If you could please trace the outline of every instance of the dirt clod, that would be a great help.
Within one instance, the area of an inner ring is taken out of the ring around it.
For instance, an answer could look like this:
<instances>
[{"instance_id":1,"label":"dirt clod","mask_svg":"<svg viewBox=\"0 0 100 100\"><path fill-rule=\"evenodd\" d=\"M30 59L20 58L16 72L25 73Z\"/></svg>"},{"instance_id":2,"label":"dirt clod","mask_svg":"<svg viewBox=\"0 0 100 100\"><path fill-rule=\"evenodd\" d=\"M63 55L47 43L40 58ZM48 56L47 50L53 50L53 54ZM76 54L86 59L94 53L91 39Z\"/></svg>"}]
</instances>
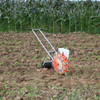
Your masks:
<instances>
[{"instance_id":1,"label":"dirt clod","mask_svg":"<svg viewBox=\"0 0 100 100\"><path fill-rule=\"evenodd\" d=\"M68 96L65 96L63 100L68 100Z\"/></svg>"}]
</instances>

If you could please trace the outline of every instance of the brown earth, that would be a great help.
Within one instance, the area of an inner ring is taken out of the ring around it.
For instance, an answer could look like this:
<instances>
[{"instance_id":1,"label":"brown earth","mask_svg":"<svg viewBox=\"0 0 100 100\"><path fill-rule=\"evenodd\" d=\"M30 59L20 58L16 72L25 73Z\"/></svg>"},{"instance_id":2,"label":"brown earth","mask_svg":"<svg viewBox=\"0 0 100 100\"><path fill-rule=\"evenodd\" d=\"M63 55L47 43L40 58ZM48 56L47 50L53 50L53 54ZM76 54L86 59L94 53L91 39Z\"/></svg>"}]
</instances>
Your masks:
<instances>
[{"instance_id":1,"label":"brown earth","mask_svg":"<svg viewBox=\"0 0 100 100\"><path fill-rule=\"evenodd\" d=\"M67 34L51 34L45 33L45 35L57 51L58 47L62 48L67 48L70 50L69 67L69 71L65 74L67 75L58 75L53 68L50 69L42 68L41 65L47 55L45 51L32 32L22 33L13 33L15 32L7 33L2 33L4 32L0 33L0 96L1 100L81 100L100 100L100 36L98 35L90 35L83 32L75 32ZM50 50L50 47L39 33L37 33L48 50Z\"/></svg>"}]
</instances>

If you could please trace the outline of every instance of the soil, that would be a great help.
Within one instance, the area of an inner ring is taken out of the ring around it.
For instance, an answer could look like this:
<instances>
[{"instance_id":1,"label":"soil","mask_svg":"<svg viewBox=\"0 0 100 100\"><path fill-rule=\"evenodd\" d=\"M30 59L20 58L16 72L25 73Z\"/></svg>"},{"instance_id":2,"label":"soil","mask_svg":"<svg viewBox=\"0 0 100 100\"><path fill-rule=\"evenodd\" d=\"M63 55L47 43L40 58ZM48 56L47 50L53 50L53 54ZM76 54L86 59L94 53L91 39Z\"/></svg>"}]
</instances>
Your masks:
<instances>
[{"instance_id":1,"label":"soil","mask_svg":"<svg viewBox=\"0 0 100 100\"><path fill-rule=\"evenodd\" d=\"M79 99L86 100L94 100L99 98L100 96L100 35L93 35L87 34L84 32L75 32L67 34L56 34L44 33L45 35L57 51L59 47L60 48L66 48L70 50L70 53L68 61L69 63L69 71L65 74L67 75L60 75L56 73L53 67L51 69L43 68L41 66L42 62L43 62L47 55L47 54L41 45L32 32L20 33L16 33L12 32L8 33L1 32L0 35L0 96L1 100L81 100ZM48 50L51 50L50 46L44 39L41 35L40 33L37 33L41 40Z\"/></svg>"}]
</instances>

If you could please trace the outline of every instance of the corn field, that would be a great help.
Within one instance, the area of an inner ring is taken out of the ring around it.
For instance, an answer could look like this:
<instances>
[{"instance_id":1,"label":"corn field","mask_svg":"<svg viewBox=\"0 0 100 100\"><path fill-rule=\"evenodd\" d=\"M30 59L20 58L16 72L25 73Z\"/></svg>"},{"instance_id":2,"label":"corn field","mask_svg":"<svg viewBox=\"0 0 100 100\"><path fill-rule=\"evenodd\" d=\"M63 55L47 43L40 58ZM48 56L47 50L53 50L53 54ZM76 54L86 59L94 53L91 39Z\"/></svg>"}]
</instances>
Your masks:
<instances>
[{"instance_id":1,"label":"corn field","mask_svg":"<svg viewBox=\"0 0 100 100\"><path fill-rule=\"evenodd\" d=\"M57 32L66 33L76 31L84 31L88 33L100 33L100 2L98 1L93 2L79 1L73 1L55 0L16 0L0 0L0 31L14 31L19 32L26 31L28 27L29 28L44 28L46 32L57 33Z\"/></svg>"}]
</instances>

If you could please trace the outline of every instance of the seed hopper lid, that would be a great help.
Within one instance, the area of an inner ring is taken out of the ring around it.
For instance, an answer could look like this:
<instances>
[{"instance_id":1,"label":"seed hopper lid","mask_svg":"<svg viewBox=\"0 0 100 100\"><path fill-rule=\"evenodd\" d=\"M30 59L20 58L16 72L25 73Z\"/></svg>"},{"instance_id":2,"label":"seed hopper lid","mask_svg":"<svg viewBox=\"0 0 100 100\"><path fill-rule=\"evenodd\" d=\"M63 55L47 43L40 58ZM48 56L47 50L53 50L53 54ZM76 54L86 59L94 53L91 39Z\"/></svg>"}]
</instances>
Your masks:
<instances>
[{"instance_id":1,"label":"seed hopper lid","mask_svg":"<svg viewBox=\"0 0 100 100\"><path fill-rule=\"evenodd\" d=\"M62 48L58 48L58 52L60 53L64 53L64 54L67 58L68 60L69 56L69 50L67 49Z\"/></svg>"}]
</instances>

